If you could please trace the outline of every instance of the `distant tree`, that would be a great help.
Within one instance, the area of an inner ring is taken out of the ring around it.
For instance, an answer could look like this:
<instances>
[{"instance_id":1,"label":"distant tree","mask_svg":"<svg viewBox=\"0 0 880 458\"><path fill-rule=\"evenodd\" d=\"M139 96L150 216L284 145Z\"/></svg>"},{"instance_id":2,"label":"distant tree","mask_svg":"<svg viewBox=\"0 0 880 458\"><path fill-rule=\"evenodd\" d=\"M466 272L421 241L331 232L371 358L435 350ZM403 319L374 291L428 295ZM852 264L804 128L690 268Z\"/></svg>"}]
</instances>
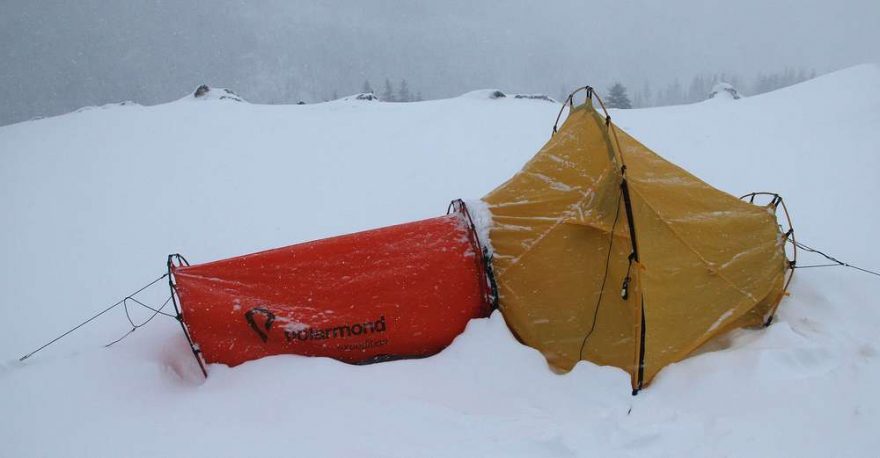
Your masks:
<instances>
[{"instance_id":1,"label":"distant tree","mask_svg":"<svg viewBox=\"0 0 880 458\"><path fill-rule=\"evenodd\" d=\"M421 92L417 92L416 97L415 95L414 101L419 102L419 101L423 101L422 93Z\"/></svg>"},{"instance_id":2,"label":"distant tree","mask_svg":"<svg viewBox=\"0 0 880 458\"><path fill-rule=\"evenodd\" d=\"M400 102L408 102L412 101L407 82L405 79L402 79L399 86L397 101Z\"/></svg>"},{"instance_id":3,"label":"distant tree","mask_svg":"<svg viewBox=\"0 0 880 458\"><path fill-rule=\"evenodd\" d=\"M644 106L644 102L641 91L635 91L633 96L632 105L633 107L638 108L642 107Z\"/></svg>"},{"instance_id":4,"label":"distant tree","mask_svg":"<svg viewBox=\"0 0 880 458\"><path fill-rule=\"evenodd\" d=\"M686 95L686 102L692 103L705 100L710 91L708 90L714 82L711 78L707 79L702 75L696 75L691 82Z\"/></svg>"},{"instance_id":5,"label":"distant tree","mask_svg":"<svg viewBox=\"0 0 880 458\"><path fill-rule=\"evenodd\" d=\"M385 80L385 88L382 95L381 100L388 102L396 102L395 98L393 88L390 81L387 77Z\"/></svg>"},{"instance_id":6,"label":"distant tree","mask_svg":"<svg viewBox=\"0 0 880 458\"><path fill-rule=\"evenodd\" d=\"M642 102L644 107L649 107L654 105L654 99L650 83L647 81L645 81L642 90Z\"/></svg>"},{"instance_id":7,"label":"distant tree","mask_svg":"<svg viewBox=\"0 0 880 458\"><path fill-rule=\"evenodd\" d=\"M796 70L787 67L783 72L772 74L759 74L756 79L752 87L752 94L759 94L768 92L795 84L808 80L815 76L815 70L809 73L802 69Z\"/></svg>"},{"instance_id":8,"label":"distant tree","mask_svg":"<svg viewBox=\"0 0 880 458\"><path fill-rule=\"evenodd\" d=\"M339 98L338 93L336 90L334 90L332 96L331 100L337 100Z\"/></svg>"},{"instance_id":9,"label":"distant tree","mask_svg":"<svg viewBox=\"0 0 880 458\"><path fill-rule=\"evenodd\" d=\"M676 78L673 82L669 84L663 92L658 105L671 105L684 103L684 99L685 99L680 81Z\"/></svg>"},{"instance_id":10,"label":"distant tree","mask_svg":"<svg viewBox=\"0 0 880 458\"><path fill-rule=\"evenodd\" d=\"M626 88L619 82L615 82L609 90L607 105L610 108L616 108L627 109L632 108L632 105L627 94Z\"/></svg>"},{"instance_id":11,"label":"distant tree","mask_svg":"<svg viewBox=\"0 0 880 458\"><path fill-rule=\"evenodd\" d=\"M374 92L368 80L365 80L363 84L361 92L364 93L372 93Z\"/></svg>"}]
</instances>

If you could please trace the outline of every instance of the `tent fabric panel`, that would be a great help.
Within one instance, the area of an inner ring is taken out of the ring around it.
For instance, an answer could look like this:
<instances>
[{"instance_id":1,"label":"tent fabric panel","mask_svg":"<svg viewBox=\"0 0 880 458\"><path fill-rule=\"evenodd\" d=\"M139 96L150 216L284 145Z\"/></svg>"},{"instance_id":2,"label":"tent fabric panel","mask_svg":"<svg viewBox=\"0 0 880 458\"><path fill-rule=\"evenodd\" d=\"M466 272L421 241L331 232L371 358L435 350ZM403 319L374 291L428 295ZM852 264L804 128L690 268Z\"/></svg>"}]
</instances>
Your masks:
<instances>
[{"instance_id":1,"label":"tent fabric panel","mask_svg":"<svg viewBox=\"0 0 880 458\"><path fill-rule=\"evenodd\" d=\"M627 177L633 199L636 234L643 271L642 283L646 300L645 315L646 329L645 382L649 382L660 368L685 357L707 340L727 330L728 326L750 312L768 296L773 296L782 287L778 280L784 272L785 262L781 236L773 213L766 208L749 204L709 186L689 173L661 158L625 133L620 131L621 148L627 161Z\"/></svg>"},{"instance_id":2,"label":"tent fabric panel","mask_svg":"<svg viewBox=\"0 0 880 458\"><path fill-rule=\"evenodd\" d=\"M639 275L645 302L645 320L646 332L644 384L647 384L662 367L682 359L703 343L725 328L727 323L734 321L753 308L760 299L752 296L748 290L739 287L705 265L698 253L682 247L681 241L673 235L670 228L647 210L643 202L635 198L634 211L637 216L636 224L641 266Z\"/></svg>"},{"instance_id":3,"label":"tent fabric panel","mask_svg":"<svg viewBox=\"0 0 880 458\"><path fill-rule=\"evenodd\" d=\"M682 240L685 247L698 253L708 266L740 286L748 285L754 291L763 292L785 266L782 235L779 231L772 208L753 205L713 188L679 167L661 158L624 132L620 132L621 148L625 151L628 162L628 178L632 192L645 200L651 213L657 214L666 225L672 229L674 236Z\"/></svg>"},{"instance_id":4,"label":"tent fabric panel","mask_svg":"<svg viewBox=\"0 0 880 458\"><path fill-rule=\"evenodd\" d=\"M493 263L500 296L500 306L510 327L520 340L540 350L554 367L567 371L584 358L634 371L636 341L632 324L634 301L622 301L620 288L628 266L627 257L631 250L619 189L621 176L603 132L604 124L596 121L587 109L575 109L562 128L519 173L484 198L490 209L493 221L490 235L495 252ZM600 292L603 280L609 285L605 293ZM585 130L591 135L569 135ZM609 260L606 279L605 259Z\"/></svg>"}]
</instances>

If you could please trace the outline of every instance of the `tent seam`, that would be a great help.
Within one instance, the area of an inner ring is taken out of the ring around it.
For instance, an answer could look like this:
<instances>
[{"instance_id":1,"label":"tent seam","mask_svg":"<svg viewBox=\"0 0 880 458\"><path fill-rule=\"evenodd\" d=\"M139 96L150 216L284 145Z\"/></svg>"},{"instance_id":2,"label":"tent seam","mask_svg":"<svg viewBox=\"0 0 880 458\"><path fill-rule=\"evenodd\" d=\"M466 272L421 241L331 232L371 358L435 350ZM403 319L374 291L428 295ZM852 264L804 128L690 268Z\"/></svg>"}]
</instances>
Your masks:
<instances>
[{"instance_id":1,"label":"tent seam","mask_svg":"<svg viewBox=\"0 0 880 458\"><path fill-rule=\"evenodd\" d=\"M527 249L514 258L507 267L498 271L499 276L503 275L509 269L518 264L522 257L529 253L546 238L546 236L561 224L565 224L564 220L570 217L574 214L573 208L579 206L585 202L589 196L593 195L597 184L610 174L609 172L615 168L609 165L598 179L594 181L591 187L587 188L583 196L577 201L572 204L569 209L565 211L557 221L540 235Z\"/></svg>"}]
</instances>

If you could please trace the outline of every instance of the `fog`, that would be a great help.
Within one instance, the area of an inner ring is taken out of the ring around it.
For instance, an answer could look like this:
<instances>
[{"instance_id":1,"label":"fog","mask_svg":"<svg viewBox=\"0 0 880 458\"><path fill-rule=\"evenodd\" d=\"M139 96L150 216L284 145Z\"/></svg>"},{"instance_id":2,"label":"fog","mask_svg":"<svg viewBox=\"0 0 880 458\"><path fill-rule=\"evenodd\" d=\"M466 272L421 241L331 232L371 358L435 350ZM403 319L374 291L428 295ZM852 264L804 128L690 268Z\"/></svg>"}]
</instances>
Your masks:
<instances>
[{"instance_id":1,"label":"fog","mask_svg":"<svg viewBox=\"0 0 880 458\"><path fill-rule=\"evenodd\" d=\"M450 0L428 2L366 1L186 1L154 0L149 2L0 0L0 124L63 113L80 107L128 100L151 105L180 98L202 83L232 89L249 101L267 103L315 102L360 91L366 80L380 93L387 77L396 86L405 78L412 93L427 98L450 97L478 88L499 88L505 91L543 93L556 97L573 86L588 84L604 89L617 80L632 88L661 87L679 79L684 86L696 75L725 73L746 81L760 74L795 69L824 73L860 63L880 61L880 4L877 0L827 1L622 1L490 2Z\"/></svg>"}]
</instances>

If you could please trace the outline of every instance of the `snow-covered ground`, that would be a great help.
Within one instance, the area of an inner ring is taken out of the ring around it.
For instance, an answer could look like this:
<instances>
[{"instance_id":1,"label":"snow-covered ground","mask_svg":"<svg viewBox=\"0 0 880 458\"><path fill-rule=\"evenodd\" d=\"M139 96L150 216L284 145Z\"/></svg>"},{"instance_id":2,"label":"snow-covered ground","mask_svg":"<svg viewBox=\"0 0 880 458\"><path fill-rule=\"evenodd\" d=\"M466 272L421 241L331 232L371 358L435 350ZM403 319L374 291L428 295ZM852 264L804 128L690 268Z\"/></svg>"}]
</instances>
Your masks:
<instances>
[{"instance_id":1,"label":"snow-covered ground","mask_svg":"<svg viewBox=\"0 0 880 458\"><path fill-rule=\"evenodd\" d=\"M18 357L164 272L165 255L177 251L198 262L442 214L451 198L478 198L514 173L547 139L559 105L539 100L482 97L474 92L461 98L404 104L344 100L315 105L275 106L190 98L158 106L108 106L0 128L0 361L0 455L5 456L746 456L873 456L880 447L880 300L880 278L835 268L800 270L774 324L762 331L738 331L692 358L664 369L650 387L633 398L624 371L583 362L567 375L553 374L537 352L514 341L499 315L472 322L450 348L432 358L354 367L328 359L277 356L230 368L213 364L203 382L177 323L162 316L109 349L101 346L127 331L123 310L116 310L22 364ZM712 100L695 105L613 112L614 120L653 149L729 193L776 190L787 199L799 238L855 264L880 268L880 251L875 243L880 182L880 66L866 64L783 90L740 100Z\"/></svg>"}]
</instances>

